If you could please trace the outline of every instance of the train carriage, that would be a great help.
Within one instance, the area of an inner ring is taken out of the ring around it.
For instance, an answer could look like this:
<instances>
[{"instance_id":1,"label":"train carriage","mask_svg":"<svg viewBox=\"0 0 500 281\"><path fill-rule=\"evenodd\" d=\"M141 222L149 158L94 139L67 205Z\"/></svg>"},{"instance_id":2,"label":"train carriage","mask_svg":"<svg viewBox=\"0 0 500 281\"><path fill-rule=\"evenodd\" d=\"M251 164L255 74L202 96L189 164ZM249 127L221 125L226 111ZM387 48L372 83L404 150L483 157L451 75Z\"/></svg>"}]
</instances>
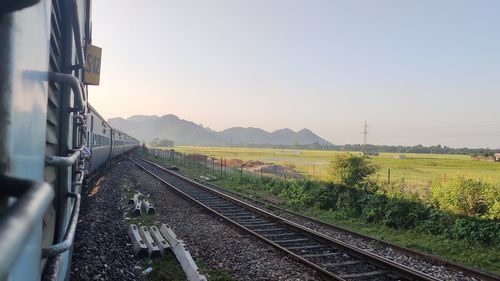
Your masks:
<instances>
[{"instance_id":1,"label":"train carriage","mask_svg":"<svg viewBox=\"0 0 500 281\"><path fill-rule=\"evenodd\" d=\"M6 0L0 2L0 280L65 280L69 278L72 246L78 217L80 202L80 192L86 175L110 160L138 146L138 141L122 132L118 143L113 144L113 129L88 103L87 86L83 84L86 51L91 42L91 0L48 0L28 1Z\"/></svg>"}]
</instances>

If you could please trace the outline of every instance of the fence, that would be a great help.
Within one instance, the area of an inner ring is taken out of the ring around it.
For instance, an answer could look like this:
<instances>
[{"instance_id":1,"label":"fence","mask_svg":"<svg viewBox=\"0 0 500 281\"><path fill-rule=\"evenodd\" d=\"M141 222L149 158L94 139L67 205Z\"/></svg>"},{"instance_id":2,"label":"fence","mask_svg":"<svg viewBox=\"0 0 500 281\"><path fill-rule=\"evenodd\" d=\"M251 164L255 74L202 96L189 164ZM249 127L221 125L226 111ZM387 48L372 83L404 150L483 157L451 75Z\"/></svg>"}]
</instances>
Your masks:
<instances>
[{"instance_id":1,"label":"fence","mask_svg":"<svg viewBox=\"0 0 500 281\"><path fill-rule=\"evenodd\" d=\"M158 158L165 159L170 165L177 166L181 166L188 169L197 176L211 177L222 177L235 174L244 175L249 175L265 177L276 177L284 179L294 179L307 178L320 180L328 178L328 172L322 164L312 164L305 166L298 172L289 167L271 164L254 168L250 167L254 163L264 163L257 161L244 161L237 159L230 159L217 155L191 154L178 152L172 149L147 148L149 154ZM396 185L428 188L431 184L434 178L416 177L411 175L406 175L400 171L395 172L391 169L387 169L372 176L372 180L380 184L387 185ZM448 178L446 172L439 177L442 181L446 182Z\"/></svg>"},{"instance_id":2,"label":"fence","mask_svg":"<svg viewBox=\"0 0 500 281\"><path fill-rule=\"evenodd\" d=\"M248 175L264 177L276 177L284 179L295 179L304 178L304 176L299 174L292 169L284 166L275 165L263 166L255 168L249 167L248 161L247 163L237 159L229 159L216 155L191 154L178 152L173 149L146 148L148 154L157 158L165 160L169 165L176 166L181 166L199 177L217 177L221 178L230 175L239 175L241 176Z\"/></svg>"}]
</instances>

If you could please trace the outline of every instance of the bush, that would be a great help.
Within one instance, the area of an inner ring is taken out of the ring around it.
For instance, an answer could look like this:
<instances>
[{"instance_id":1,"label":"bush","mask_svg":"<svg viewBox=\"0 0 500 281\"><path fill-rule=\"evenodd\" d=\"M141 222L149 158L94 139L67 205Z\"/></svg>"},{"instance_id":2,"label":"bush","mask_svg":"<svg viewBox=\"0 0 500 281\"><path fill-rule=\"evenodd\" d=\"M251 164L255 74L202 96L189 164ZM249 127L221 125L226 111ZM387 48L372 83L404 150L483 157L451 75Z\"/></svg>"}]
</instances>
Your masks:
<instances>
[{"instance_id":1,"label":"bush","mask_svg":"<svg viewBox=\"0 0 500 281\"><path fill-rule=\"evenodd\" d=\"M378 222L382 221L386 212L387 204L388 202L386 197L378 195L372 194L365 195L357 202L361 207L361 215L364 220L368 222Z\"/></svg>"},{"instance_id":2,"label":"bush","mask_svg":"<svg viewBox=\"0 0 500 281\"><path fill-rule=\"evenodd\" d=\"M449 230L449 234L452 238L459 239L464 239L469 241L488 244L494 245L500 243L500 223L493 221L482 221L478 219L470 218L457 218L454 223Z\"/></svg>"},{"instance_id":3,"label":"bush","mask_svg":"<svg viewBox=\"0 0 500 281\"><path fill-rule=\"evenodd\" d=\"M352 190L346 189L346 190L339 192L337 197L336 208L338 210L340 210L353 215L358 213L359 207L356 201L356 193Z\"/></svg>"},{"instance_id":4,"label":"bush","mask_svg":"<svg viewBox=\"0 0 500 281\"><path fill-rule=\"evenodd\" d=\"M392 198L387 205L387 209L383 221L383 223L387 226L394 228L403 228L407 229L415 226L421 221L425 220L427 217L427 209L422 204L403 199Z\"/></svg>"},{"instance_id":5,"label":"bush","mask_svg":"<svg viewBox=\"0 0 500 281\"><path fill-rule=\"evenodd\" d=\"M328 171L332 181L335 183L341 184L352 187L357 187L366 182L367 178L376 172L376 168L367 158L349 153L344 153L342 154L337 154L330 164Z\"/></svg>"},{"instance_id":6,"label":"bush","mask_svg":"<svg viewBox=\"0 0 500 281\"><path fill-rule=\"evenodd\" d=\"M434 208L428 208L427 213L427 219L422 221L417 227L419 231L430 234L440 234L447 233L448 229L454 224L456 218L452 215L439 210Z\"/></svg>"},{"instance_id":7,"label":"bush","mask_svg":"<svg viewBox=\"0 0 500 281\"><path fill-rule=\"evenodd\" d=\"M294 207L305 207L306 202L310 201L309 198L309 193L306 193L303 185L295 183L291 183L287 188L281 190L279 194L280 197L283 198L287 200L287 204Z\"/></svg>"},{"instance_id":8,"label":"bush","mask_svg":"<svg viewBox=\"0 0 500 281\"><path fill-rule=\"evenodd\" d=\"M345 184L336 184L307 180L285 180L274 177L260 177L248 175L242 177L235 175L229 179L241 186L250 186L278 196L284 200L285 204L294 208L313 208L326 210L331 218L342 219L358 218L371 223L379 223L391 228L402 229L414 228L420 232L444 236L455 239L462 239L470 243L478 243L496 246L500 244L500 207L498 187L476 180L460 178L455 178L444 184L436 183L432 186L430 195L435 204L425 205L417 198L396 198L375 192L376 186L372 183L364 181L363 190L351 187ZM477 217L464 217L473 213Z\"/></svg>"},{"instance_id":9,"label":"bush","mask_svg":"<svg viewBox=\"0 0 500 281\"><path fill-rule=\"evenodd\" d=\"M500 209L498 199L500 196L500 191L498 186L494 186L479 179L471 179L460 176L452 178L447 182L435 181L431 188L431 196L434 202L443 210L462 216L473 216L494 219L500 219Z\"/></svg>"}]
</instances>

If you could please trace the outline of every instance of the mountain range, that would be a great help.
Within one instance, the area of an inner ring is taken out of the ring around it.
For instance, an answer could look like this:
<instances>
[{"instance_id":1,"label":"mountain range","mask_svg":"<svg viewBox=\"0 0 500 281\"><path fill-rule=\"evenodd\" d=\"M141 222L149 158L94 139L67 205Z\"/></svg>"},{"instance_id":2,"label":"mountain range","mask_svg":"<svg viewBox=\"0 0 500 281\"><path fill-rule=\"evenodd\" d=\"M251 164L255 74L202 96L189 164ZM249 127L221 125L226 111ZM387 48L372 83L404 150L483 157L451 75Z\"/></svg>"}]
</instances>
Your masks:
<instances>
[{"instance_id":1,"label":"mountain range","mask_svg":"<svg viewBox=\"0 0 500 281\"><path fill-rule=\"evenodd\" d=\"M229 146L230 145L240 146L253 145L293 145L295 144L304 145L316 143L323 145L331 145L331 143L317 135L308 129L303 129L297 132L287 128L269 132L259 128L252 128L234 127L221 131L215 131L211 129L187 120L183 120L172 114L168 114L160 117L158 116L135 115L125 119L120 117L109 119L110 125L131 135L144 142L148 143L156 138L172 140L177 145Z\"/></svg>"}]
</instances>

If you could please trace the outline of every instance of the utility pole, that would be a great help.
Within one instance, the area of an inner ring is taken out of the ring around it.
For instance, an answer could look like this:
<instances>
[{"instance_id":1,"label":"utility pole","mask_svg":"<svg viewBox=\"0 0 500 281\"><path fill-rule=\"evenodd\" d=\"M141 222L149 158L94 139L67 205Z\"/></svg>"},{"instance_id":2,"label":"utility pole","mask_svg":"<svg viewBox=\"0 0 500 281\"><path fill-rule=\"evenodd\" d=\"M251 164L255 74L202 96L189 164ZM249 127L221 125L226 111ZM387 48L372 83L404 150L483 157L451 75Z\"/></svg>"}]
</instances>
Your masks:
<instances>
[{"instance_id":1,"label":"utility pole","mask_svg":"<svg viewBox=\"0 0 500 281\"><path fill-rule=\"evenodd\" d=\"M365 119L364 125L364 129L362 133L364 138L364 145L363 149L365 154L369 151L367 151L368 138L368 133L369 135L368 129L369 125L367 123Z\"/></svg>"}]
</instances>

